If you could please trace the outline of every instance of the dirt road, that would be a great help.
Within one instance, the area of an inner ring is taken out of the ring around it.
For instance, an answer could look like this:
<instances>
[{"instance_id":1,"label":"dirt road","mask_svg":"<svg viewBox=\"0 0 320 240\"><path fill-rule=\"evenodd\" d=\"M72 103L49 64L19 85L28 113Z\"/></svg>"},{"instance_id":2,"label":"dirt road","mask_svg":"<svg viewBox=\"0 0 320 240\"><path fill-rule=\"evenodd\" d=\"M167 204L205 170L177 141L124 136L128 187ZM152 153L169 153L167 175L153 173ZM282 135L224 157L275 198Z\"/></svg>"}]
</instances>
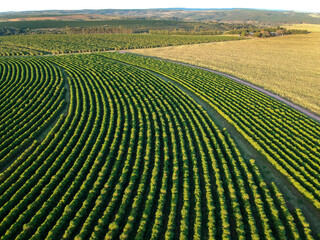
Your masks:
<instances>
[{"instance_id":1,"label":"dirt road","mask_svg":"<svg viewBox=\"0 0 320 240\"><path fill-rule=\"evenodd\" d=\"M282 102L291 107L317 121L320 122L320 116L288 100L261 87L259 87L246 81L225 73L219 72L218 71L202 67L189 64L181 62L174 61L155 57L154 59L163 60L161 61L166 61L182 65L195 68L200 69L217 74L223 76L227 77L233 80L250 87L263 93L277 100Z\"/></svg>"}]
</instances>

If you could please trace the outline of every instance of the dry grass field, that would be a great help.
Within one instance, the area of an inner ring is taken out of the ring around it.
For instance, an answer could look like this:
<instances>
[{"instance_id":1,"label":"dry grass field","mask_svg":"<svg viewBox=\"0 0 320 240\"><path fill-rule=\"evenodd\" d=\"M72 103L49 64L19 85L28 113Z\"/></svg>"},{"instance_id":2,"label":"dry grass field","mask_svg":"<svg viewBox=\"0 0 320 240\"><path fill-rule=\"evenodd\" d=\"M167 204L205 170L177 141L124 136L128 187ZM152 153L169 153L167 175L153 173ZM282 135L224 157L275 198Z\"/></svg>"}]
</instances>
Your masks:
<instances>
[{"instance_id":1,"label":"dry grass field","mask_svg":"<svg viewBox=\"0 0 320 240\"><path fill-rule=\"evenodd\" d=\"M305 29L310 31L311 32L320 32L320 25L312 24L292 24L290 25L286 25L282 26L288 29L296 29L305 30Z\"/></svg>"},{"instance_id":2,"label":"dry grass field","mask_svg":"<svg viewBox=\"0 0 320 240\"><path fill-rule=\"evenodd\" d=\"M159 57L188 63L201 66L231 74L263 87L315 112L320 114L320 26L309 26L300 28L314 31L306 35L295 35L262 39L251 39L239 41L212 43L183 46L148 49L133 50L132 52L140 54Z\"/></svg>"}]
</instances>

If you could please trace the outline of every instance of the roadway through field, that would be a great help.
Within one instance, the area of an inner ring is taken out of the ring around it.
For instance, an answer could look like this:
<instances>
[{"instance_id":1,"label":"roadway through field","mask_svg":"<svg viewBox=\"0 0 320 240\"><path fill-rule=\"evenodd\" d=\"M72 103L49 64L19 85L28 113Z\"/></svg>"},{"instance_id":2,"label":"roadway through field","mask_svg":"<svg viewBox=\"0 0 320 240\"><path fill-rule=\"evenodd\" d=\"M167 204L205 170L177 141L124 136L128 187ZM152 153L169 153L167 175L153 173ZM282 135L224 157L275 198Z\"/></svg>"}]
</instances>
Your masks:
<instances>
[{"instance_id":1,"label":"roadway through field","mask_svg":"<svg viewBox=\"0 0 320 240\"><path fill-rule=\"evenodd\" d=\"M53 63L52 64L53 66L57 68L62 72L64 79L64 87L66 92L65 93L65 99L67 104L65 106L62 110L60 115L52 122L44 132L42 132L36 140L42 142L45 138L50 132L56 124L60 116L64 114L66 116L69 110L70 102L70 89L68 81L69 76L62 67L59 66Z\"/></svg>"},{"instance_id":2,"label":"roadway through field","mask_svg":"<svg viewBox=\"0 0 320 240\"><path fill-rule=\"evenodd\" d=\"M244 80L238 78L234 76L214 70L199 66L193 65L187 63L170 60L156 57L148 56L149 57L158 60L165 61L186 66L203 70L217 74L228 78L245 85L250 87L271 97L279 101L284 103L289 106L304 114L313 119L319 122L320 122L320 115L319 115L308 110L303 107L292 102L282 97L263 88L255 85ZM124 52L127 54L131 54L139 56L146 57L145 55L141 55L132 53Z\"/></svg>"},{"instance_id":3,"label":"roadway through field","mask_svg":"<svg viewBox=\"0 0 320 240\"><path fill-rule=\"evenodd\" d=\"M132 65L133 66L139 68L140 70L147 71L161 79L174 85L189 96L203 108L221 131L225 127L234 140L244 159L247 161L254 159L263 177L267 184L275 183L283 195L290 211L292 214L297 207L302 211L305 217L310 224L310 227L316 239L318 239L316 235L320 234L320 212L288 181L288 179L275 169L269 161L260 153L237 131L235 127L231 124L218 113L214 109L210 104L194 93L175 81L153 71ZM131 65L127 63L112 59L112 60L127 65Z\"/></svg>"}]
</instances>

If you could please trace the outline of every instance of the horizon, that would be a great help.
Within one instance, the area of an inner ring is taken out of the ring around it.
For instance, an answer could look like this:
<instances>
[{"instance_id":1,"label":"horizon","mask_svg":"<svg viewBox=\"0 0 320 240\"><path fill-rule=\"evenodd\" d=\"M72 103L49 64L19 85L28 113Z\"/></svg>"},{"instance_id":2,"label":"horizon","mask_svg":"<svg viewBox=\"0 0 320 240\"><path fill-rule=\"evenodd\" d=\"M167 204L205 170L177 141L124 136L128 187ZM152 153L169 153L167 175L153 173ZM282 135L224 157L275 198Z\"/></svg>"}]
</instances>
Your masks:
<instances>
[{"instance_id":1,"label":"horizon","mask_svg":"<svg viewBox=\"0 0 320 240\"><path fill-rule=\"evenodd\" d=\"M242 9L267 10L274 11L290 11L312 13L320 13L320 3L315 3L314 0L305 0L302 2L296 2L294 1L289 3L276 0L262 1L248 0L244 0L240 2L235 0L226 0L222 2L218 2L210 3L205 0L192 1L190 0L163 0L160 2L152 2L144 0L129 1L127 0L120 0L113 2L106 2L102 0L80 1L71 0L67 1L61 0L49 1L31 0L27 1L21 0L11 0L1 5L0 13L13 12L53 11L96 10L103 10L107 9L114 10L137 10L160 9L193 9L197 10Z\"/></svg>"},{"instance_id":2,"label":"horizon","mask_svg":"<svg viewBox=\"0 0 320 240\"><path fill-rule=\"evenodd\" d=\"M1 11L0 14L21 13L35 12L39 13L44 12L65 11L86 11L113 10L118 10L122 11L129 10L155 10L159 9L164 10L179 10L184 11L182 10L193 11L202 11L219 10L223 11L224 10L250 10L265 11L286 12L307 13L309 13L320 14L320 11L301 11L297 10L279 9L257 8L237 8L239 7L233 8L194 8L174 7L172 7L167 8L94 8L72 9L50 9L34 10L30 10L14 11L16 10L8 11Z\"/></svg>"},{"instance_id":3,"label":"horizon","mask_svg":"<svg viewBox=\"0 0 320 240\"><path fill-rule=\"evenodd\" d=\"M155 10L159 9L164 10L181 10L198 11L219 10L255 10L268 11L289 12L313 13L320 13L320 12L310 11L288 10L290 9L279 9L259 8L245 8L247 7L241 8L237 7L225 8L198 8L178 7L169 7L167 8L93 8L73 9L51 9L31 10L19 10L1 11L0 13L14 13L33 12L37 12L58 11L91 11L98 10L96 11L103 10L151 10Z\"/></svg>"}]
</instances>

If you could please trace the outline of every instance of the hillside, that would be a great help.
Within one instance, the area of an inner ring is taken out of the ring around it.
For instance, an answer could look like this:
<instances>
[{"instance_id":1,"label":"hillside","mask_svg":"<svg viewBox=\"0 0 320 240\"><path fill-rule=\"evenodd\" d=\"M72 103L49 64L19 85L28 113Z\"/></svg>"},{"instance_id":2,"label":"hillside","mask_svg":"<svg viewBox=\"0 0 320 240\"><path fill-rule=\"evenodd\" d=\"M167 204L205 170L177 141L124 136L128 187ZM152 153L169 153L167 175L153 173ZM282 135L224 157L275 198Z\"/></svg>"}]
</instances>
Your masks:
<instances>
[{"instance_id":1,"label":"hillside","mask_svg":"<svg viewBox=\"0 0 320 240\"><path fill-rule=\"evenodd\" d=\"M63 11L27 12L18 12L0 13L0 19L3 21L11 20L11 21L38 20L73 20L96 20L117 19L121 18L124 19L132 18L177 20L186 21L207 21L230 22L251 22L263 24L296 23L305 23L320 24L319 13L308 13L289 11L255 10L257 9L153 9L123 10L103 9L101 10L85 10Z\"/></svg>"},{"instance_id":2,"label":"hillside","mask_svg":"<svg viewBox=\"0 0 320 240\"><path fill-rule=\"evenodd\" d=\"M319 14L243 9L150 9L146 10L94 10L0 13L0 240L74 240L97 239L120 240L133 239L258 240L320 240L320 25L310 23L320 20Z\"/></svg>"}]
</instances>

